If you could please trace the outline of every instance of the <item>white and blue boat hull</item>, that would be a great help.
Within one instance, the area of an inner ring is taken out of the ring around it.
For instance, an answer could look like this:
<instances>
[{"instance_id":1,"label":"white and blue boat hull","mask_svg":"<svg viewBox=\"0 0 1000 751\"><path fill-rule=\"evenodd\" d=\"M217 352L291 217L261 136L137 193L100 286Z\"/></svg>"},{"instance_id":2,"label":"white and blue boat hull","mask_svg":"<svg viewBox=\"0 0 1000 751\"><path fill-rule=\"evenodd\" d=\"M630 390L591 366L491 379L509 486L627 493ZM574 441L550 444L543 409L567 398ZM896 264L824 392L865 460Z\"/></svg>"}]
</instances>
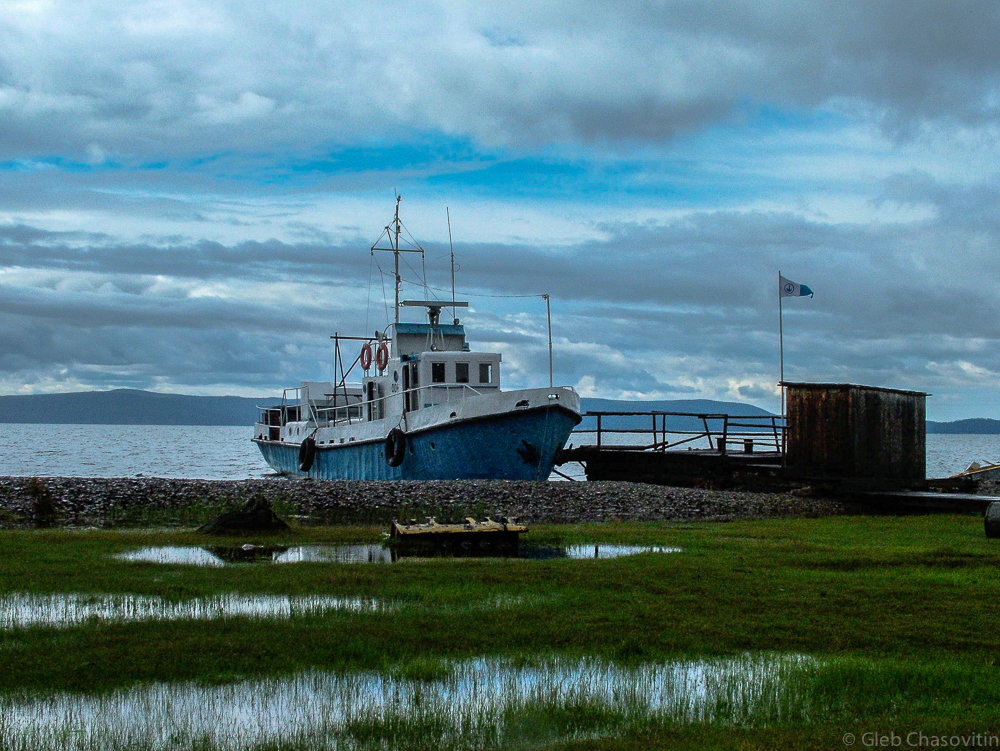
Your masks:
<instances>
[{"instance_id":1,"label":"white and blue boat hull","mask_svg":"<svg viewBox=\"0 0 1000 751\"><path fill-rule=\"evenodd\" d=\"M387 459L385 438L349 439L344 442L318 443L309 472L300 471L300 443L255 440L267 464L281 474L332 480L410 480L469 479L547 480L552 470L557 453L565 444L573 428L581 420L578 412L557 403L531 409L481 416L469 419L419 427L405 433L405 450L399 466L391 466Z\"/></svg>"}]
</instances>

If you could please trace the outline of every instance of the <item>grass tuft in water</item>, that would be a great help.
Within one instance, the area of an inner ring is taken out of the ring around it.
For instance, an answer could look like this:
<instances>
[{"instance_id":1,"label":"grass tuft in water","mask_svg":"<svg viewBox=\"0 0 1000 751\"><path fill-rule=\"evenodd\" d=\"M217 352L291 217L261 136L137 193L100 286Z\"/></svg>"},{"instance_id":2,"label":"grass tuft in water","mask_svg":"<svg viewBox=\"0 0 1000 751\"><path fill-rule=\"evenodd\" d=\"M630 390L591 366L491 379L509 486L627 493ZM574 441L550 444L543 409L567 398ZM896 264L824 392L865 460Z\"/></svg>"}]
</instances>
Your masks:
<instances>
[{"instance_id":1,"label":"grass tuft in water","mask_svg":"<svg viewBox=\"0 0 1000 751\"><path fill-rule=\"evenodd\" d=\"M29 498L29 505L32 524L37 528L49 528L55 524L57 517L57 512L55 500L48 488L39 478L30 478L25 487L25 491Z\"/></svg>"},{"instance_id":2,"label":"grass tuft in water","mask_svg":"<svg viewBox=\"0 0 1000 751\"><path fill-rule=\"evenodd\" d=\"M426 656L417 656L401 662L392 663L385 666L384 672L395 680L417 682L424 682L443 681L452 677L454 672L454 662Z\"/></svg>"},{"instance_id":3,"label":"grass tuft in water","mask_svg":"<svg viewBox=\"0 0 1000 751\"><path fill-rule=\"evenodd\" d=\"M795 691L786 697L788 681L811 662L802 658L768 655L748 655L732 659L624 666L594 658L541 658L533 665L517 667L505 660L483 658L453 663L447 677L428 678L443 666L411 660L385 672L337 674L306 672L283 679L245 680L234 683L157 684L93 696L66 693L30 698L0 697L0 747L17 751L38 747L72 750L90 748L154 748L200 744L213 749L254 748L295 738L300 748L410 749L515 748L572 739L626 734L659 721L758 725L774 718L776 705L786 721L806 720Z\"/></svg>"}]
</instances>

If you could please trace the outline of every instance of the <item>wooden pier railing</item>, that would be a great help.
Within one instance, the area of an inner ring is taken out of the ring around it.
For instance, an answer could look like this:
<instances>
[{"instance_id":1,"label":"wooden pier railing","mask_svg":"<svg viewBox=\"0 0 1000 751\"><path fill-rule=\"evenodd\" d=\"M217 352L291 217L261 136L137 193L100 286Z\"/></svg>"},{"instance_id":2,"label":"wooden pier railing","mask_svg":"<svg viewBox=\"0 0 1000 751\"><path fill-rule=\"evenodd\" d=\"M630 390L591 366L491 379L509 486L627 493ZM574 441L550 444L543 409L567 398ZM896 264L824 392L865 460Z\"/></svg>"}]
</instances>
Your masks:
<instances>
[{"instance_id":1,"label":"wooden pier railing","mask_svg":"<svg viewBox=\"0 0 1000 751\"><path fill-rule=\"evenodd\" d=\"M658 411L641 412L619 411L589 411L583 414L584 422L573 432L574 436L595 435L596 441L593 446L600 450L667 451L680 447L695 448L692 444L702 441L705 445L698 447L724 454L733 449L745 453L769 452L783 453L784 447L785 425L782 417L774 415L729 415L725 414ZM617 436L629 436L627 443L614 442Z\"/></svg>"}]
</instances>

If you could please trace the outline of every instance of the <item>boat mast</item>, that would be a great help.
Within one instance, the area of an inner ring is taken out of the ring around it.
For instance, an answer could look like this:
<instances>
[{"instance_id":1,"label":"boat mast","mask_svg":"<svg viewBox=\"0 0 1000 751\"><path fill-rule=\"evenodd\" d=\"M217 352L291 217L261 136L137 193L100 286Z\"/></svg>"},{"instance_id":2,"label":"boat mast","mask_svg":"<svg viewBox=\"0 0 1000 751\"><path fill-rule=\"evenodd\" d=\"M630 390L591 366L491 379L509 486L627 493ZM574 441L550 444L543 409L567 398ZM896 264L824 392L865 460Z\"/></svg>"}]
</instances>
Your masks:
<instances>
[{"instance_id":1,"label":"boat mast","mask_svg":"<svg viewBox=\"0 0 1000 751\"><path fill-rule=\"evenodd\" d=\"M456 326L459 322L455 302L456 298L455 291L455 259L452 238L452 234L450 222L450 211L446 206L446 213L448 226L451 267L451 286L452 296L453 318L453 322Z\"/></svg>"},{"instance_id":2,"label":"boat mast","mask_svg":"<svg viewBox=\"0 0 1000 751\"><path fill-rule=\"evenodd\" d=\"M400 253L409 252L424 254L421 247L401 249L400 244L401 222L399 216L399 206L402 196L397 194L394 219L392 225L384 227L384 234L388 239L390 247L386 248L378 247L378 240L371 248L371 252L380 251L392 252L394 256L394 286L395 290L394 307L394 323L399 324L400 292L401 287L400 262Z\"/></svg>"},{"instance_id":3,"label":"boat mast","mask_svg":"<svg viewBox=\"0 0 1000 751\"><path fill-rule=\"evenodd\" d=\"M399 323L399 301L400 292L401 278L399 270L399 237L400 233L399 204L402 196L397 194L396 199L394 223L394 242L392 243L394 248L395 282L395 324Z\"/></svg>"}]
</instances>

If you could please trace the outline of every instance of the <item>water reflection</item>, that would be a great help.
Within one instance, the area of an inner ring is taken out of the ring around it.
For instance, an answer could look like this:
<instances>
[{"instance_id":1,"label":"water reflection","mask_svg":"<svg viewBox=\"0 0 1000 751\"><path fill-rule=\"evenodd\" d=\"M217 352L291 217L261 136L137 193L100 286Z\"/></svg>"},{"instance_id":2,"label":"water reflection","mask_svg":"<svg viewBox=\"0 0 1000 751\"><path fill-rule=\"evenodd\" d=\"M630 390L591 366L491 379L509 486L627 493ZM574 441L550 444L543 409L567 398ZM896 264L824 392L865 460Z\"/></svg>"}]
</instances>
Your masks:
<instances>
[{"instance_id":1,"label":"water reflection","mask_svg":"<svg viewBox=\"0 0 1000 751\"><path fill-rule=\"evenodd\" d=\"M247 594L227 594L177 601L173 601L154 596L127 594L82 594L78 593L46 594L14 593L0 596L0 630L36 626L69 627L87 623L143 621L222 619L236 617L285 618L336 611L365 612L388 610L389 606L373 598Z\"/></svg>"},{"instance_id":2,"label":"water reflection","mask_svg":"<svg viewBox=\"0 0 1000 751\"><path fill-rule=\"evenodd\" d=\"M426 548L411 550L379 544L341 544L294 546L266 546L250 545L222 547L170 546L147 547L120 554L118 558L126 561L207 566L223 566L233 563L269 562L281 564L311 562L334 563L389 563L407 559L421 559L431 557L488 557L545 560L561 558L574 559L604 559L648 553L668 554L682 552L680 548L665 546L644 546L595 543L572 545L539 545L522 543L517 551L452 548L438 556Z\"/></svg>"},{"instance_id":3,"label":"water reflection","mask_svg":"<svg viewBox=\"0 0 1000 751\"><path fill-rule=\"evenodd\" d=\"M133 551L126 552L115 556L121 560L165 564L186 564L202 566L224 566L227 562L206 548L193 546L159 546L157 547L146 547Z\"/></svg>"},{"instance_id":4,"label":"water reflection","mask_svg":"<svg viewBox=\"0 0 1000 751\"><path fill-rule=\"evenodd\" d=\"M686 722L805 721L811 708L804 686L817 661L801 656L747 655L736 658L670 662L628 667L597 659L547 659L527 666L500 659L476 659L453 664L447 679L413 680L376 673L303 672L283 679L254 680L226 685L154 684L97 696L69 693L30 698L0 697L0 747L7 749L159 748L198 747L237 749L292 742L294 746L327 748L390 747L402 741L427 747L492 747L515 744L524 718L551 711L580 714L579 728L588 734L621 732L628 725L651 717Z\"/></svg>"},{"instance_id":5,"label":"water reflection","mask_svg":"<svg viewBox=\"0 0 1000 751\"><path fill-rule=\"evenodd\" d=\"M584 544L564 546L523 546L519 557L540 560L558 558L583 559L604 559L648 553L666 554L683 552L681 548L664 546L647 546L604 544L589 544Z\"/></svg>"}]
</instances>

